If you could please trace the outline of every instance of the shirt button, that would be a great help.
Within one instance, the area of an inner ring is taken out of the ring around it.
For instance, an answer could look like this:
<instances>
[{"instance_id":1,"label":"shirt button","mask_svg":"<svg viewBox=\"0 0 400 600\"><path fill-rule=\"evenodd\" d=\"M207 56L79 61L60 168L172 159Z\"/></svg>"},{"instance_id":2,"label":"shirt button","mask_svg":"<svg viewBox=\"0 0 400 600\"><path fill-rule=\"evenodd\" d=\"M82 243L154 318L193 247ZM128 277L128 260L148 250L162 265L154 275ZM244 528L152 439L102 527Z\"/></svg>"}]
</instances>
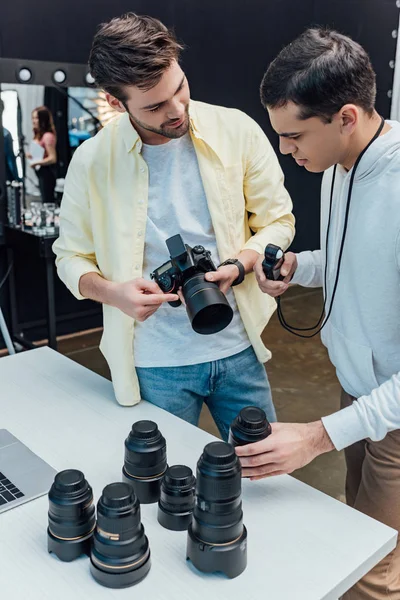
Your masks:
<instances>
[{"instance_id":1,"label":"shirt button","mask_svg":"<svg viewBox=\"0 0 400 600\"><path fill-rule=\"evenodd\" d=\"M140 170L141 173L144 173L145 172L145 168L143 167L141 167Z\"/></svg>"},{"instance_id":2,"label":"shirt button","mask_svg":"<svg viewBox=\"0 0 400 600\"><path fill-rule=\"evenodd\" d=\"M138 263L136 266L135 264L135 269L138 270L140 269L140 265Z\"/></svg>"},{"instance_id":3,"label":"shirt button","mask_svg":"<svg viewBox=\"0 0 400 600\"><path fill-rule=\"evenodd\" d=\"M138 201L139 205L143 205L144 201L141 199L140 201L139 199L139 203Z\"/></svg>"},{"instance_id":4,"label":"shirt button","mask_svg":"<svg viewBox=\"0 0 400 600\"><path fill-rule=\"evenodd\" d=\"M138 233L138 235L140 238L143 234L143 232L141 229Z\"/></svg>"}]
</instances>

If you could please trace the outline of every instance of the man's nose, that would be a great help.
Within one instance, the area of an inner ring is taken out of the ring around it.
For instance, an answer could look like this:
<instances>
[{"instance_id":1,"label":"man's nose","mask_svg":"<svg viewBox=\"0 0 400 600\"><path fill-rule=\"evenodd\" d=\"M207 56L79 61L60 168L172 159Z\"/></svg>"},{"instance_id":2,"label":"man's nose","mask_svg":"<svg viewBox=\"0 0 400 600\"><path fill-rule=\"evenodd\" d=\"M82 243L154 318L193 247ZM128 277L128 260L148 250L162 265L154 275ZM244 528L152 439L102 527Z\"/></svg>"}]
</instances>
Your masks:
<instances>
[{"instance_id":1,"label":"man's nose","mask_svg":"<svg viewBox=\"0 0 400 600\"><path fill-rule=\"evenodd\" d=\"M173 120L182 119L185 113L185 107L177 98L176 100L172 101L168 109L167 115L168 119Z\"/></svg>"},{"instance_id":2,"label":"man's nose","mask_svg":"<svg viewBox=\"0 0 400 600\"><path fill-rule=\"evenodd\" d=\"M281 137L279 143L280 152L285 155L289 154L293 154L296 152L297 148L293 141L293 140L283 137Z\"/></svg>"}]
</instances>

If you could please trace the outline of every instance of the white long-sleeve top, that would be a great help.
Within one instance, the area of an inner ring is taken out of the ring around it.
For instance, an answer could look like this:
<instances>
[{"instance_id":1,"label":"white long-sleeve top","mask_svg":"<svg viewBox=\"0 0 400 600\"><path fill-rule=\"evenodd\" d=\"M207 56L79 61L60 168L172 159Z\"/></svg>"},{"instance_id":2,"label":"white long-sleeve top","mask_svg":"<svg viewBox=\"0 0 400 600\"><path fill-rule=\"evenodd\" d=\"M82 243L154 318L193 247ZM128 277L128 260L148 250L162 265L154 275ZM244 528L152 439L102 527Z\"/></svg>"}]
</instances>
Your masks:
<instances>
[{"instance_id":1,"label":"white long-sleeve top","mask_svg":"<svg viewBox=\"0 0 400 600\"><path fill-rule=\"evenodd\" d=\"M321 334L322 340L336 369L338 378L345 391L356 398L352 405L321 419L335 447L340 450L366 437L376 441L384 438L387 433L400 428L400 123L388 121L392 128L373 143L359 163L354 180L347 231L338 284L331 315ZM321 250L302 252L297 255L298 267L292 282L307 287L324 286L325 254L326 240L333 167L324 174L321 193ZM351 173L338 166L336 174L328 249L327 285L324 291L328 312L336 275Z\"/></svg>"}]
</instances>

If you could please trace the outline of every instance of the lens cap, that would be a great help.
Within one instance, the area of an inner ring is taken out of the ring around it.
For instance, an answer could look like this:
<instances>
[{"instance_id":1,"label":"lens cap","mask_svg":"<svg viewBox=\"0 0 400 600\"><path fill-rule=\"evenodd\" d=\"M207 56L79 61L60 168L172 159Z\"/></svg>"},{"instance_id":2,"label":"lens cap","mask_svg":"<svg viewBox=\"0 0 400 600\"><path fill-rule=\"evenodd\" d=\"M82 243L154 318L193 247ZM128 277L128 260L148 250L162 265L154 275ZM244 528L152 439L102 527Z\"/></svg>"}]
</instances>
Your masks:
<instances>
[{"instance_id":1,"label":"lens cap","mask_svg":"<svg viewBox=\"0 0 400 600\"><path fill-rule=\"evenodd\" d=\"M131 485L123 482L116 482L106 486L97 505L97 525L93 537L90 569L93 577L100 584L110 588L123 588L131 586L141 581L148 574L150 567L150 552L149 545L140 516L140 505Z\"/></svg>"},{"instance_id":2,"label":"lens cap","mask_svg":"<svg viewBox=\"0 0 400 600\"><path fill-rule=\"evenodd\" d=\"M125 459L123 469L123 481L132 485L141 504L153 503L158 501L160 496L160 485L165 473L167 466L166 441L155 422L148 420L141 420L133 424L128 437L125 441Z\"/></svg>"},{"instance_id":3,"label":"lens cap","mask_svg":"<svg viewBox=\"0 0 400 600\"><path fill-rule=\"evenodd\" d=\"M264 411L260 408L255 406L251 406L247 407L244 407L232 423L230 428L229 441L233 446L239 446L260 441L270 435L271 431L271 426Z\"/></svg>"},{"instance_id":4,"label":"lens cap","mask_svg":"<svg viewBox=\"0 0 400 600\"><path fill-rule=\"evenodd\" d=\"M68 562L73 560L82 554L89 554L91 540L95 524L95 510L92 490L81 471L70 469L57 473L48 495L49 501L48 524L48 551L55 554L60 560Z\"/></svg>"},{"instance_id":5,"label":"lens cap","mask_svg":"<svg viewBox=\"0 0 400 600\"><path fill-rule=\"evenodd\" d=\"M158 520L161 525L168 529L179 531L186 530L191 522L194 505L195 491L195 478L190 468L183 465L175 465L168 468L161 485L161 491L158 510Z\"/></svg>"}]
</instances>

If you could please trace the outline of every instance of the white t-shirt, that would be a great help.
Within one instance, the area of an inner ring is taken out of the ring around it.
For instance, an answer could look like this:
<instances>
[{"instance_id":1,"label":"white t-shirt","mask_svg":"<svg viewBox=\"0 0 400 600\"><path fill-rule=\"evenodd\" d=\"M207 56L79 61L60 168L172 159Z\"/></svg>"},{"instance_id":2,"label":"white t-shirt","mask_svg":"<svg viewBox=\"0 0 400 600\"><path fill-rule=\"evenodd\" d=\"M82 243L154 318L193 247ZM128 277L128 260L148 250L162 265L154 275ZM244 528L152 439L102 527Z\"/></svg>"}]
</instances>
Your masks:
<instances>
[{"instance_id":1,"label":"white t-shirt","mask_svg":"<svg viewBox=\"0 0 400 600\"><path fill-rule=\"evenodd\" d=\"M184 242L190 246L201 245L211 252L214 263L218 265L220 261L217 250L216 241L195 151L189 133L182 137L161 145L143 145L142 154L149 168L149 193L143 268L143 277L148 280L152 271L170 259L165 239L180 233ZM251 345L239 314L232 290L229 290L226 296L234 312L231 324L219 333L208 335L199 334L193 331L185 307L174 308L165 302L146 322L135 322L134 357L136 367L159 367L192 365L226 358L242 351Z\"/></svg>"}]
</instances>

